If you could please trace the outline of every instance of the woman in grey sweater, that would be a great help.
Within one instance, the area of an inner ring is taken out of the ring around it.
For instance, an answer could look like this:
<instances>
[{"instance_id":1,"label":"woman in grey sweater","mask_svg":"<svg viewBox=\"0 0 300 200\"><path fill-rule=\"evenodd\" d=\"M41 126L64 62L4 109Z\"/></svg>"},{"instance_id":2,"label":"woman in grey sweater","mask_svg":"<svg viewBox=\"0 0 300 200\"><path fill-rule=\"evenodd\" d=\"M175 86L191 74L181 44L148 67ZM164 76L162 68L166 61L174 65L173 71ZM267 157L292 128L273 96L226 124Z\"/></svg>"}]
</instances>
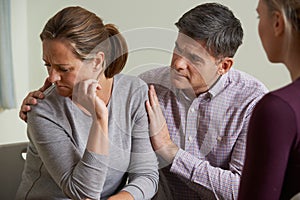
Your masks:
<instances>
[{"instance_id":1,"label":"woman in grey sweater","mask_svg":"<svg viewBox=\"0 0 300 200\"><path fill-rule=\"evenodd\" d=\"M127 44L113 24L104 25L101 19L94 14L80 7L67 7L59 12L47 22L40 36L43 46L43 59L49 75L47 79L53 85L44 92L45 98L37 103L28 114L27 123L27 130L29 141L26 162L21 182L15 199L149 199L156 193L158 181L157 161L150 142L148 132L148 122L145 104L148 89L146 84L137 78L119 74L127 61Z\"/></svg>"}]
</instances>

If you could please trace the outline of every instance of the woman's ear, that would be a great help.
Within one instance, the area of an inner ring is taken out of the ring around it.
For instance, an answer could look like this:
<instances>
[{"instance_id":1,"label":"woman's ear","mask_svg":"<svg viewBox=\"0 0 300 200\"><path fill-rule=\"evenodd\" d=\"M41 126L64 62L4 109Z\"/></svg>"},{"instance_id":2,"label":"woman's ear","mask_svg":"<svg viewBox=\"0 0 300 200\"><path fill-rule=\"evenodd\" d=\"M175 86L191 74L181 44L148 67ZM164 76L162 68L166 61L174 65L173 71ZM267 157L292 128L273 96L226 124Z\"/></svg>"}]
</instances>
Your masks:
<instances>
[{"instance_id":1,"label":"woman's ear","mask_svg":"<svg viewBox=\"0 0 300 200\"><path fill-rule=\"evenodd\" d=\"M282 12L276 11L274 11L273 14L273 28L275 36L279 36L284 33L285 25L284 17Z\"/></svg>"},{"instance_id":2,"label":"woman's ear","mask_svg":"<svg viewBox=\"0 0 300 200\"><path fill-rule=\"evenodd\" d=\"M218 65L218 69L217 73L220 75L222 75L228 72L232 66L234 61L233 62L233 58L227 57L225 57Z\"/></svg>"},{"instance_id":3,"label":"woman's ear","mask_svg":"<svg viewBox=\"0 0 300 200\"><path fill-rule=\"evenodd\" d=\"M95 57L93 63L94 61L94 68L93 68L95 72L97 72L101 70L103 70L103 69L105 66L105 54L102 52L98 52Z\"/></svg>"}]
</instances>

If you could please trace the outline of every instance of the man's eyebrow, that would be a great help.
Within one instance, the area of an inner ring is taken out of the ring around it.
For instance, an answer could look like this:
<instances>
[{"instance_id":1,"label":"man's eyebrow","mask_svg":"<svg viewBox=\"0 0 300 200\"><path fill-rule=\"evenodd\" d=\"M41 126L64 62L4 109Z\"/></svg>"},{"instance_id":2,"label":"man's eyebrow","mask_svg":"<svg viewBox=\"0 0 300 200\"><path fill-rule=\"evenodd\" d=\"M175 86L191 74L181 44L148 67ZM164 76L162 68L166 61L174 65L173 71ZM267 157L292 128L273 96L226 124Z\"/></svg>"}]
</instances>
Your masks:
<instances>
[{"instance_id":1,"label":"man's eyebrow","mask_svg":"<svg viewBox=\"0 0 300 200\"><path fill-rule=\"evenodd\" d=\"M197 59L198 60L202 63L205 63L205 60L197 54L191 53L190 52L190 56Z\"/></svg>"},{"instance_id":2,"label":"man's eyebrow","mask_svg":"<svg viewBox=\"0 0 300 200\"><path fill-rule=\"evenodd\" d=\"M185 55L191 57L189 58L194 58L198 60L200 62L204 64L205 64L205 60L197 54L188 52L184 52L188 54ZM180 51L182 51L182 48L181 50L180 46L176 40L175 42L175 47Z\"/></svg>"}]
</instances>

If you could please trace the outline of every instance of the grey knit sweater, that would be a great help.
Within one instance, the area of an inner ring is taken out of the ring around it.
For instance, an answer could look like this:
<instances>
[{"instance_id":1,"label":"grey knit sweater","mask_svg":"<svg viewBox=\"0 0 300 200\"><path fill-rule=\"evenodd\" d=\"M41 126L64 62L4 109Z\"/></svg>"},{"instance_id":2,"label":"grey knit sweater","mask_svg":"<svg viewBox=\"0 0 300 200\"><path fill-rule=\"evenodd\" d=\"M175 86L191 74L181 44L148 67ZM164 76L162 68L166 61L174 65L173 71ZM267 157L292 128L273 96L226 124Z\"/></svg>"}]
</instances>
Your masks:
<instances>
[{"instance_id":1,"label":"grey knit sweater","mask_svg":"<svg viewBox=\"0 0 300 200\"><path fill-rule=\"evenodd\" d=\"M78 108L70 99L58 95L54 86L47 90L45 99L39 101L28 114L28 122L27 132L30 143L28 149L25 167L17 194L15 199L81 199L87 197L91 199L105 199L121 190L127 191L133 195L135 199L149 199L156 193L158 181L157 161L149 139L148 121L145 106L148 88L146 84L138 78L119 74L114 77L112 96L108 105L109 119L110 156L99 155L88 151L86 146L92 119Z\"/></svg>"}]
</instances>

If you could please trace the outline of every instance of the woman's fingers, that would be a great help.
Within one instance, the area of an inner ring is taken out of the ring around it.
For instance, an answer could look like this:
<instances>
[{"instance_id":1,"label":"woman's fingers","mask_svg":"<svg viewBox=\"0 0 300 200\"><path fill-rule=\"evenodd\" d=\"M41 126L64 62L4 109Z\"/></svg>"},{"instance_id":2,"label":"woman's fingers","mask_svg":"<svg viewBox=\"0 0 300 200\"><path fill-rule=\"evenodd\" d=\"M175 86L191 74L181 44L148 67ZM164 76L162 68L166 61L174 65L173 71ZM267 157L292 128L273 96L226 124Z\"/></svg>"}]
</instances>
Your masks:
<instances>
[{"instance_id":1,"label":"woman's fingers","mask_svg":"<svg viewBox=\"0 0 300 200\"><path fill-rule=\"evenodd\" d=\"M102 89L101 88L101 87L97 81L92 79L82 81L77 84L76 85L73 90L73 100L77 103L84 107L85 109L89 111L89 113L97 117L98 118L100 118L107 113L107 109L105 104L97 95L97 91Z\"/></svg>"}]
</instances>

